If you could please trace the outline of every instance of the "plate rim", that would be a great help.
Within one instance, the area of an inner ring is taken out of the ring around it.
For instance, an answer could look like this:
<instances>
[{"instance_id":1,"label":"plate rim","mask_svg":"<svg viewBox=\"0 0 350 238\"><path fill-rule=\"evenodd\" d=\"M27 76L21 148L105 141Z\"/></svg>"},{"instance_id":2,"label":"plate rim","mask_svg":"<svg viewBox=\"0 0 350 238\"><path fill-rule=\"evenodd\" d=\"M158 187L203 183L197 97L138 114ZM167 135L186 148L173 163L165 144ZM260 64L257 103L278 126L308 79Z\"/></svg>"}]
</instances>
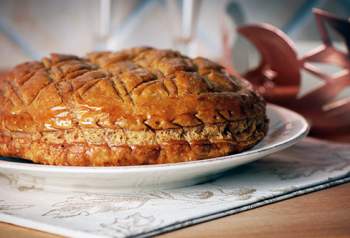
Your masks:
<instances>
[{"instance_id":1,"label":"plate rim","mask_svg":"<svg viewBox=\"0 0 350 238\"><path fill-rule=\"evenodd\" d=\"M207 159L163 164L140 165L120 166L107 166L103 167L83 166L71 166L49 165L22 163L0 160L0 169L10 169L24 171L49 172L62 173L102 173L106 174L115 173L124 173L156 169L162 169L166 168L175 169L184 166L189 167L193 167L199 164L208 164L217 162L222 160L235 159L235 157L239 157L246 156L270 150L274 150L274 153L294 144L300 139L304 138L309 133L310 126L306 119L298 113L289 109L273 104L268 103L267 107L271 108L276 111L283 111L296 117L303 125L301 129L294 136L267 146L256 149L252 148L246 151L236 154L217 157Z\"/></svg>"}]
</instances>

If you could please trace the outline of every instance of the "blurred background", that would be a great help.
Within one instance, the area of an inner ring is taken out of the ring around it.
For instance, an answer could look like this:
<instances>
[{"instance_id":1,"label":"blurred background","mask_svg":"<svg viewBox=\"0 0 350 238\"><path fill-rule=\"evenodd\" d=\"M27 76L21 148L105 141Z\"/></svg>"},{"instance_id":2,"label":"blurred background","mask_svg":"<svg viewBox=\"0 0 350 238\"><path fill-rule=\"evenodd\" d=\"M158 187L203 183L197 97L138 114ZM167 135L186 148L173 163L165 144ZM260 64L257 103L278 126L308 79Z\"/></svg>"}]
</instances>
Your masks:
<instances>
[{"instance_id":1,"label":"blurred background","mask_svg":"<svg viewBox=\"0 0 350 238\"><path fill-rule=\"evenodd\" d=\"M0 0L0 65L0 69L7 68L26 60L39 59L51 52L57 52L83 55L87 52L94 50L117 50L122 48L143 45L155 46L159 48L174 48L192 56L201 55L219 61L224 57L225 51L224 43L236 52L235 65L241 72L256 62L256 57L248 57L244 51L249 48L249 44L238 39L235 26L249 23L259 23L266 22L278 27L288 34L294 41L300 42L300 48L306 47L304 42L319 42L319 36L311 10L315 7L327 10L339 16L346 17L350 15L350 0L295 0L291 1L269 0L262 1L256 0L187 0L181 1L171 0L61 0Z\"/></svg>"}]
</instances>

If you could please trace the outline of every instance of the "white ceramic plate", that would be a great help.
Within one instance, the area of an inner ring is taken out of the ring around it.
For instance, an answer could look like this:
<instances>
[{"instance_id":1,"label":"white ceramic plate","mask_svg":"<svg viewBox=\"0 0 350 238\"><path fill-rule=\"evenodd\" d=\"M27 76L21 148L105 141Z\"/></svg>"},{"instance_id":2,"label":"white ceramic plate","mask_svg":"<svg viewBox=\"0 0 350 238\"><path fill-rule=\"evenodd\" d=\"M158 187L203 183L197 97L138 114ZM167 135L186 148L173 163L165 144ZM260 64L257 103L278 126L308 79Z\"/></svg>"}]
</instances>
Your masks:
<instances>
[{"instance_id":1,"label":"white ceramic plate","mask_svg":"<svg viewBox=\"0 0 350 238\"><path fill-rule=\"evenodd\" d=\"M237 166L254 161L272 153L282 150L294 144L308 133L308 124L304 118L296 113L286 109L273 105L268 105L267 110L268 116L270 120L270 127L268 135L258 144L250 150L238 154L197 161L185 162L173 164L133 166L115 167L84 167L62 166L54 166L35 164L20 159L6 158L0 158L0 175L10 177L14 184L12 184L20 189L32 188L53 190L96 191L112 192L125 189L138 190L150 188L171 188L191 185L211 179Z\"/></svg>"}]
</instances>

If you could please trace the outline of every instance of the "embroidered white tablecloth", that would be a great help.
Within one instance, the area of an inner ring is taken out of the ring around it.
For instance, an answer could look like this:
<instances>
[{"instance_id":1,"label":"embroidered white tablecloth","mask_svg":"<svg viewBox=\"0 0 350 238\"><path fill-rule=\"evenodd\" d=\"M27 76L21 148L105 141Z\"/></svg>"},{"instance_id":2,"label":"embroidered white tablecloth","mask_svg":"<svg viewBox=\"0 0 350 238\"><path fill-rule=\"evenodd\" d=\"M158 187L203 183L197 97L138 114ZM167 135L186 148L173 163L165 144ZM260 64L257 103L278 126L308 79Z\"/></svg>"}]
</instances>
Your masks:
<instances>
[{"instance_id":1,"label":"embroidered white tablecloth","mask_svg":"<svg viewBox=\"0 0 350 238\"><path fill-rule=\"evenodd\" d=\"M121 237L136 236L145 237L188 226L197 223L232 214L277 201L342 183L350 181L350 145L334 144L308 138L291 148L258 161L236 168L217 180L191 187L169 190L159 190L131 193L119 193L107 194L72 192L66 193L50 192L16 186L11 179L0 175L0 220L11 223L72 237Z\"/></svg>"}]
</instances>

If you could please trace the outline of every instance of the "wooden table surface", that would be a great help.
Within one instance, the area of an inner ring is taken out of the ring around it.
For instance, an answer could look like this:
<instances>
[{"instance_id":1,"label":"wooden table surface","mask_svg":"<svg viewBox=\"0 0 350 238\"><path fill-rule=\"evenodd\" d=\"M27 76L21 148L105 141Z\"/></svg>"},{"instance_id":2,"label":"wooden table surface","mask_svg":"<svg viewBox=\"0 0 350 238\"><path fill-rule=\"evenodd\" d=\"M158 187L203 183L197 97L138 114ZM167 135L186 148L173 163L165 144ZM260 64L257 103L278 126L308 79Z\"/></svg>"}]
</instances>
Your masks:
<instances>
[{"instance_id":1,"label":"wooden table surface","mask_svg":"<svg viewBox=\"0 0 350 238\"><path fill-rule=\"evenodd\" d=\"M247 238L252 237L276 237L280 238L289 237L313 237L317 238L328 237L336 238L343 237L350 237L350 183L348 183L331 188L268 205L230 216L196 225L159 236L163 238L173 237L177 238L196 237L243 237ZM4 223L0 223L0 237L3 238L57 238L58 236L34 230L16 226Z\"/></svg>"}]
</instances>

